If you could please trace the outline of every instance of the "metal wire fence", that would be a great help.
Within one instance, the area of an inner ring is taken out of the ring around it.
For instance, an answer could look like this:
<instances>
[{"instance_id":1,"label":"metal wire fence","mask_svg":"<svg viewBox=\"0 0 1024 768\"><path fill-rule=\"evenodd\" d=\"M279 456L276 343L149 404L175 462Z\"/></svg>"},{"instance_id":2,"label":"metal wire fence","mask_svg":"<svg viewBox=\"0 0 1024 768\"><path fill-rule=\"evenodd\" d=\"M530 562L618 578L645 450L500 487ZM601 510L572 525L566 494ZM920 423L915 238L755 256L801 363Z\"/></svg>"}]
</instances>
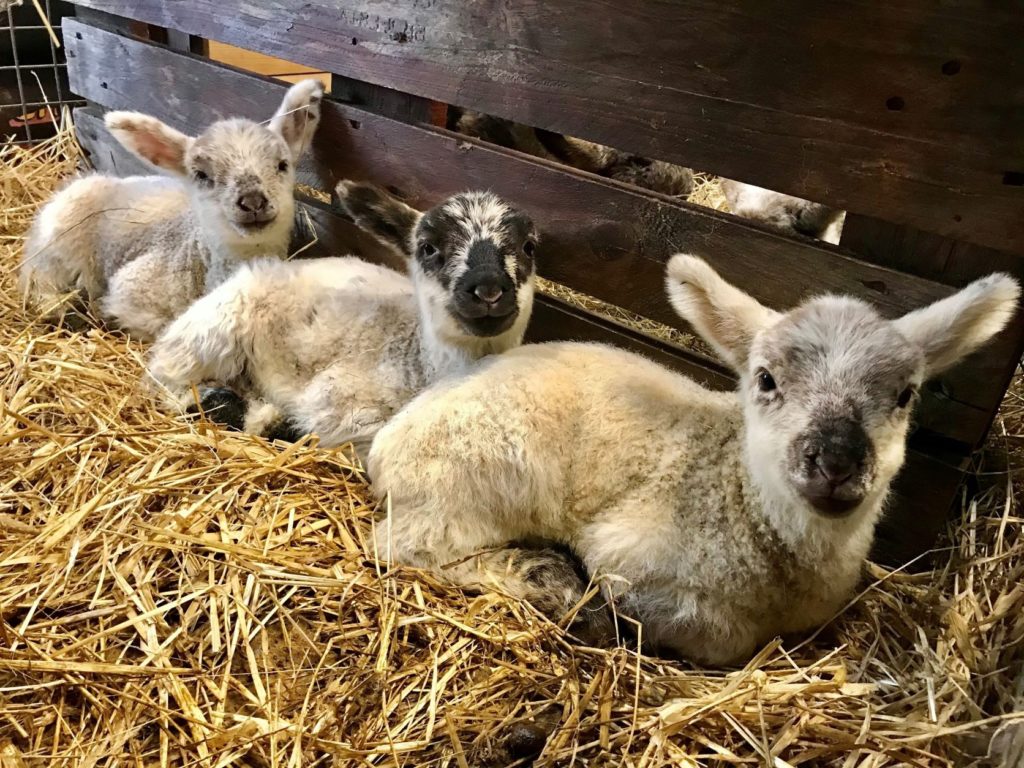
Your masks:
<instances>
[{"instance_id":1,"label":"metal wire fence","mask_svg":"<svg viewBox=\"0 0 1024 768\"><path fill-rule=\"evenodd\" d=\"M73 6L60 0L36 0L0 10L0 137L22 144L32 143L53 135L63 105L75 106L84 103L72 95L68 88L65 56L61 38L61 21L63 17L73 15ZM0 0L0 9L6 4Z\"/></svg>"}]
</instances>

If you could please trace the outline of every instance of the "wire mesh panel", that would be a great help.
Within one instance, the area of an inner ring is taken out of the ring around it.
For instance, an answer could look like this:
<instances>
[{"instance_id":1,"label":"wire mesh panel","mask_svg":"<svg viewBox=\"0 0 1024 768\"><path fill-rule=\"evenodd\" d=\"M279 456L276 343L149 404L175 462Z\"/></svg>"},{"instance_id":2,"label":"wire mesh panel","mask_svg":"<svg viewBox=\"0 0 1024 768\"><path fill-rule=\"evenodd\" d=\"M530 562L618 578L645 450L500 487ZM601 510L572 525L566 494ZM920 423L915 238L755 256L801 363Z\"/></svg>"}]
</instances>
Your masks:
<instances>
[{"instance_id":1,"label":"wire mesh panel","mask_svg":"<svg viewBox=\"0 0 1024 768\"><path fill-rule=\"evenodd\" d=\"M4 9L5 2L0 0L0 109L0 137L11 138L17 143L30 143L52 136L63 105L75 105L85 103L72 97L67 84L66 62L61 36L61 21L63 17L73 15L73 5L59 0L41 0L37 3L27 1Z\"/></svg>"}]
</instances>

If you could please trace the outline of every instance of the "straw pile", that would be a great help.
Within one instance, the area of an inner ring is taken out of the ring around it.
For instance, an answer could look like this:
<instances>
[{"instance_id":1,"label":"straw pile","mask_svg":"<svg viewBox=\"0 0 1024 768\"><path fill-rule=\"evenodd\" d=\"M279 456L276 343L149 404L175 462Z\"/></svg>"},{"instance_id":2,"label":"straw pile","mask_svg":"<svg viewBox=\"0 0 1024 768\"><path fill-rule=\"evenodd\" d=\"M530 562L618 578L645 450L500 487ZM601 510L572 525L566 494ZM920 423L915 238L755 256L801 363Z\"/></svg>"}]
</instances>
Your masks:
<instances>
[{"instance_id":1,"label":"straw pile","mask_svg":"<svg viewBox=\"0 0 1024 768\"><path fill-rule=\"evenodd\" d=\"M381 572L365 549L372 513L364 480L343 452L320 451L312 442L286 448L161 415L137 391L144 348L112 332L58 332L33 323L19 303L14 276L22 233L35 207L75 164L75 146L66 132L35 153L3 148L0 304L0 766L492 766L512 764L533 728L552 732L537 765L613 765L932 766L969 764L987 751L992 733L1010 745L1021 713L1024 547L1018 503L1024 400L1009 395L991 446L1018 471L999 475L952 535L948 567L936 573L906 575L873 568L863 593L834 624L807 642L770 645L742 670L709 670L637 656L625 650L599 651L577 647L526 605L494 595L474 596L447 588L414 571Z\"/></svg>"}]
</instances>

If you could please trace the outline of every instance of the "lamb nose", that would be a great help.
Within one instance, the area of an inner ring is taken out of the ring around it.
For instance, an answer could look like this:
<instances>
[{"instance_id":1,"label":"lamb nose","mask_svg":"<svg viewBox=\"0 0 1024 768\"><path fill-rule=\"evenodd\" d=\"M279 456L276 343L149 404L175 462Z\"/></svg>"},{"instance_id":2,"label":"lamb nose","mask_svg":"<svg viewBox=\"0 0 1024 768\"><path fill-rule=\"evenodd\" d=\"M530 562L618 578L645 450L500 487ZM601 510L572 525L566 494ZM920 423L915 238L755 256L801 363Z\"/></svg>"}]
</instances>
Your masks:
<instances>
[{"instance_id":1,"label":"lamb nose","mask_svg":"<svg viewBox=\"0 0 1024 768\"><path fill-rule=\"evenodd\" d=\"M503 293L502 289L496 285L483 284L474 288L474 295L481 300L489 304L494 304L502 297Z\"/></svg>"},{"instance_id":2,"label":"lamb nose","mask_svg":"<svg viewBox=\"0 0 1024 768\"><path fill-rule=\"evenodd\" d=\"M834 487L838 486L850 479L856 470L857 463L847 457L834 454L823 453L816 456L814 462L820 474Z\"/></svg>"},{"instance_id":3,"label":"lamb nose","mask_svg":"<svg viewBox=\"0 0 1024 768\"><path fill-rule=\"evenodd\" d=\"M267 203L267 199L265 195L259 192L249 192L239 197L236 204L244 211L251 213L258 213L264 210Z\"/></svg>"}]
</instances>

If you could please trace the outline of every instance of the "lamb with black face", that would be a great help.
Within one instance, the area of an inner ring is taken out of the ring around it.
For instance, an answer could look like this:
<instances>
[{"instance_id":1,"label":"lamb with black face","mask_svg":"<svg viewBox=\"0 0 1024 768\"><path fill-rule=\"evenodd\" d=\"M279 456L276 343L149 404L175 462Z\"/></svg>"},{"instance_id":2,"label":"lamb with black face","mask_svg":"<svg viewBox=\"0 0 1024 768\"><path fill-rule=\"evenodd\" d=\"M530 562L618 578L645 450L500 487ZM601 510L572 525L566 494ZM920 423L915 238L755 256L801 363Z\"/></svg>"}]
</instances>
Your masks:
<instances>
[{"instance_id":1,"label":"lamb with black face","mask_svg":"<svg viewBox=\"0 0 1024 768\"><path fill-rule=\"evenodd\" d=\"M167 405L187 411L199 390L203 414L232 427L274 439L292 439L313 432L324 448L350 443L362 457L377 430L431 383L469 373L481 359L509 351L521 345L533 306L536 232L528 217L487 191L455 194L424 213L371 184L343 181L335 189L336 206L360 228L405 257L408 275L350 256L268 263L258 260L189 308L153 346L148 373Z\"/></svg>"},{"instance_id":2,"label":"lamb with black face","mask_svg":"<svg viewBox=\"0 0 1024 768\"><path fill-rule=\"evenodd\" d=\"M524 214L489 192L469 192L455 196L424 214L414 232L415 268L436 282L438 290L433 299L445 309L462 332L479 337L494 337L509 331L516 322L524 303L532 299L532 278L534 274L537 234L532 221Z\"/></svg>"}]
</instances>

